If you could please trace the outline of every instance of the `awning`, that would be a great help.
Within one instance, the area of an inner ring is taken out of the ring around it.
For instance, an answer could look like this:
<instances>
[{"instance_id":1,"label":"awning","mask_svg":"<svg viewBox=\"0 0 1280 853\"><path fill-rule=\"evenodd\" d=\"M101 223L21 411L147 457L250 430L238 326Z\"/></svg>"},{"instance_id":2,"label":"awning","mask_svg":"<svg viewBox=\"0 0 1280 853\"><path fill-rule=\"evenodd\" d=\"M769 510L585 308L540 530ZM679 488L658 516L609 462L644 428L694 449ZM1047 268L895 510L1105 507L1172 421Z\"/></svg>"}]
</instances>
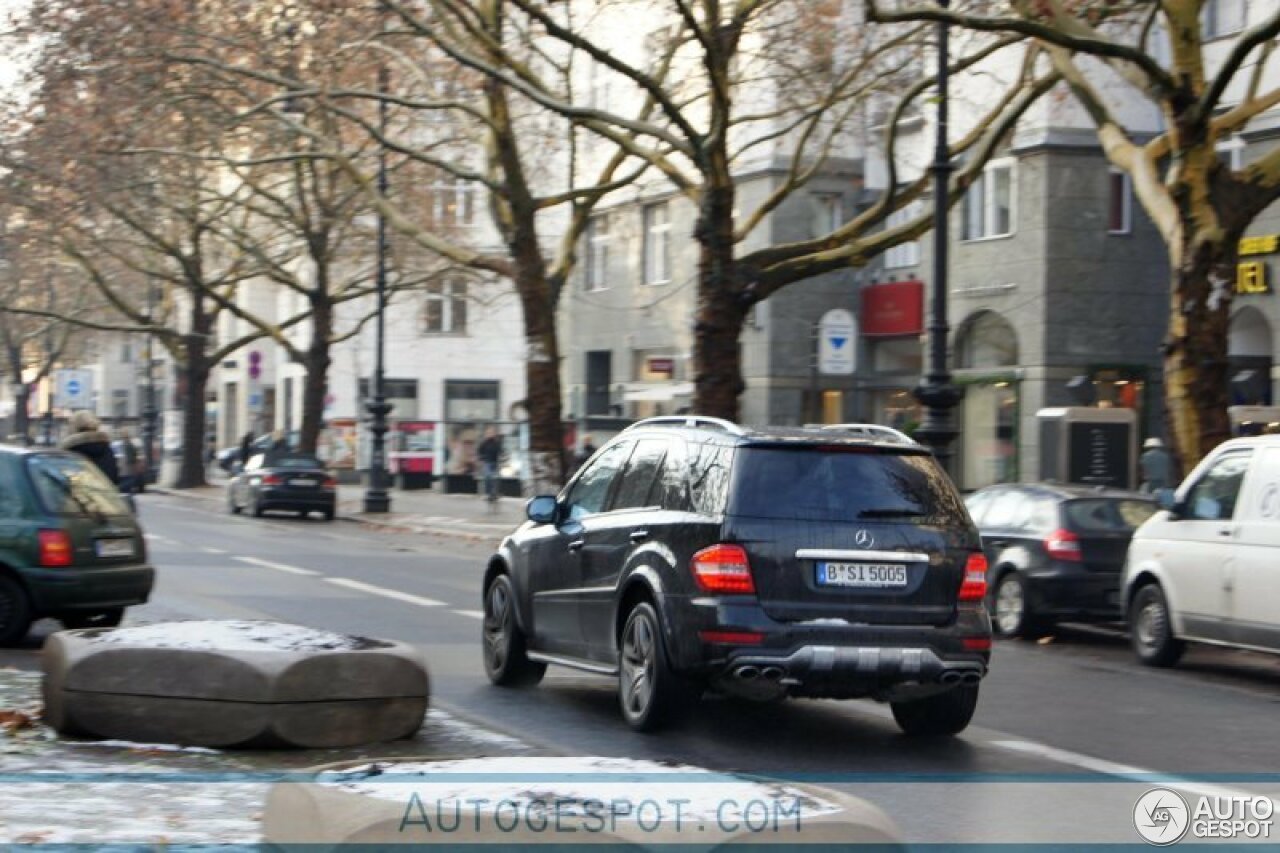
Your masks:
<instances>
[{"instance_id":1,"label":"awning","mask_svg":"<svg viewBox=\"0 0 1280 853\"><path fill-rule=\"evenodd\" d=\"M624 385L623 402L671 402L677 397L685 397L690 396L694 393L695 387L693 383L635 383Z\"/></svg>"}]
</instances>

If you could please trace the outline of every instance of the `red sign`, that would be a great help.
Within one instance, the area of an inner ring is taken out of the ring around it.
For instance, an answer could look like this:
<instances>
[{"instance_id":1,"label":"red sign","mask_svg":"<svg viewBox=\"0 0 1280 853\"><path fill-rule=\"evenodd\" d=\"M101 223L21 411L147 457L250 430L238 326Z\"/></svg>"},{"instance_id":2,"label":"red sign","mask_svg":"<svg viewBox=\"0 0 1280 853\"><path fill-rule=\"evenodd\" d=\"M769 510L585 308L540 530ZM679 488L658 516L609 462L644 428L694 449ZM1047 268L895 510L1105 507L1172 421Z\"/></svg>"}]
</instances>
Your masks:
<instances>
[{"instance_id":1,"label":"red sign","mask_svg":"<svg viewBox=\"0 0 1280 853\"><path fill-rule=\"evenodd\" d=\"M888 337L918 335L923 332L923 302L924 286L921 281L912 280L871 285L863 288L861 292L862 311L861 322L861 334L867 337Z\"/></svg>"},{"instance_id":2,"label":"red sign","mask_svg":"<svg viewBox=\"0 0 1280 853\"><path fill-rule=\"evenodd\" d=\"M674 359L669 357L649 357L647 360L647 369L649 373L672 375L674 372Z\"/></svg>"}]
</instances>

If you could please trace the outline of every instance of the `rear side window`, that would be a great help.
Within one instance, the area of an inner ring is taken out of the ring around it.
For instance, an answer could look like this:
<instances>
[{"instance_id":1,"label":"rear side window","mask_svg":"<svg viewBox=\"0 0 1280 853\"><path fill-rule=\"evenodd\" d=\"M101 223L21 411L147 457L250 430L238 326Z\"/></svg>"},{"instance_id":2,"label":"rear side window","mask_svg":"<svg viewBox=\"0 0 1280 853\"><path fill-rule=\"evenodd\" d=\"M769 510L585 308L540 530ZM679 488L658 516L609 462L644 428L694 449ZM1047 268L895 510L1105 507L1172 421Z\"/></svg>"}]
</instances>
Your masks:
<instances>
[{"instance_id":1,"label":"rear side window","mask_svg":"<svg viewBox=\"0 0 1280 853\"><path fill-rule=\"evenodd\" d=\"M623 509L644 507L657 503L648 497L659 474L668 443L661 439L644 439L638 441L620 481L611 509Z\"/></svg>"},{"instance_id":2,"label":"rear side window","mask_svg":"<svg viewBox=\"0 0 1280 853\"><path fill-rule=\"evenodd\" d=\"M731 468L733 463L734 448L729 445L708 444L690 446L690 457L688 461L689 492L693 511L705 515L719 515L725 511L729 489Z\"/></svg>"},{"instance_id":3,"label":"rear side window","mask_svg":"<svg viewBox=\"0 0 1280 853\"><path fill-rule=\"evenodd\" d=\"M691 512L693 505L689 487L689 454L684 439L674 438L669 441L669 445L660 476L655 486L652 502L667 510L681 512Z\"/></svg>"},{"instance_id":4,"label":"rear side window","mask_svg":"<svg viewBox=\"0 0 1280 853\"><path fill-rule=\"evenodd\" d=\"M734 515L793 520L832 521L902 520L969 527L969 514L950 480L930 455L848 451L841 449L798 447L794 448L746 447L739 450L731 510Z\"/></svg>"},{"instance_id":5,"label":"rear side window","mask_svg":"<svg viewBox=\"0 0 1280 853\"><path fill-rule=\"evenodd\" d=\"M72 516L123 515L131 514L118 490L95 465L79 457L41 454L28 457L27 464L36 493L46 510L55 514Z\"/></svg>"},{"instance_id":6,"label":"rear side window","mask_svg":"<svg viewBox=\"0 0 1280 853\"><path fill-rule=\"evenodd\" d=\"M1133 531L1156 512L1157 507L1154 503L1136 500L1080 499L1067 502L1063 507L1068 526L1074 531L1084 533L1116 532L1120 533Z\"/></svg>"}]
</instances>

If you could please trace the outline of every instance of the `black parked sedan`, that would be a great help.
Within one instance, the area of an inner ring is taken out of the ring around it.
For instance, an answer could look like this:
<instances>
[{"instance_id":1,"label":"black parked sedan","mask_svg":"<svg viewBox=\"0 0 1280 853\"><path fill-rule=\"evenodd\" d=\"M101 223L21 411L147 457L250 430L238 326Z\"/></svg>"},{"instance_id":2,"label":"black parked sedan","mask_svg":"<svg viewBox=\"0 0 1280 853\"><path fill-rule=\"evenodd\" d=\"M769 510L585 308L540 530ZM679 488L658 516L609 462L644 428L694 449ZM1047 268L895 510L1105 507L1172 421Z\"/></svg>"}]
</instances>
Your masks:
<instances>
[{"instance_id":1,"label":"black parked sedan","mask_svg":"<svg viewBox=\"0 0 1280 853\"><path fill-rule=\"evenodd\" d=\"M1058 621L1102 621L1122 618L1118 592L1127 549L1134 530L1159 508L1150 495L1122 491L1056 484L995 485L974 493L965 500L971 515L978 526L989 565L989 603L995 629L1007 636L1034 638L1047 632Z\"/></svg>"},{"instance_id":2,"label":"black parked sedan","mask_svg":"<svg viewBox=\"0 0 1280 853\"><path fill-rule=\"evenodd\" d=\"M227 492L228 509L234 515L247 508L258 518L268 510L291 510L304 517L311 512L321 512L326 520L332 520L335 514L337 480L330 475L321 461L314 456L292 452L267 452L251 456L248 463L231 478Z\"/></svg>"}]
</instances>

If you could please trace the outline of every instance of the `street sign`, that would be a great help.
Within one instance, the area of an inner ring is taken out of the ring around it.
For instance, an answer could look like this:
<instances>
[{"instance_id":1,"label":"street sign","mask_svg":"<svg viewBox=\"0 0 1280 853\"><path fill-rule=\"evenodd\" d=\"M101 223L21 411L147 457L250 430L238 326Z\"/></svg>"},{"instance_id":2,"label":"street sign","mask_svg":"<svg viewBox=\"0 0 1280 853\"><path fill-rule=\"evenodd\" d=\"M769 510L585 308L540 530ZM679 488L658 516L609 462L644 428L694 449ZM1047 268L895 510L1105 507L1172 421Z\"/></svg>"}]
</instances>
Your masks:
<instances>
[{"instance_id":1,"label":"street sign","mask_svg":"<svg viewBox=\"0 0 1280 853\"><path fill-rule=\"evenodd\" d=\"M852 312L844 309L831 309L824 314L818 324L818 371L825 375L849 375L854 373L856 365L856 321Z\"/></svg>"},{"instance_id":2,"label":"street sign","mask_svg":"<svg viewBox=\"0 0 1280 853\"><path fill-rule=\"evenodd\" d=\"M263 402L263 393L259 391L256 391L249 394L248 399L248 405L250 409L255 412L261 409Z\"/></svg>"},{"instance_id":3,"label":"street sign","mask_svg":"<svg viewBox=\"0 0 1280 853\"><path fill-rule=\"evenodd\" d=\"M92 401L93 376L91 371L82 369L58 369L54 376L54 408L71 409L86 409L91 407Z\"/></svg>"}]
</instances>

